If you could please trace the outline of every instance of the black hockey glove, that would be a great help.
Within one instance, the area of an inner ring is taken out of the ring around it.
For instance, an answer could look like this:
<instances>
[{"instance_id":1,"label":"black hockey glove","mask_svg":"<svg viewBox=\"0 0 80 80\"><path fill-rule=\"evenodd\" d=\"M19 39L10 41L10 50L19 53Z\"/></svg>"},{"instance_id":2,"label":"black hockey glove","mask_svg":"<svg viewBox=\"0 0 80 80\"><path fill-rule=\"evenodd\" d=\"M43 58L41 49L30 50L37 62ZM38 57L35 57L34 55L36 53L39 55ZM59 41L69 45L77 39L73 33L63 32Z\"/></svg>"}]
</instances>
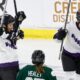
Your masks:
<instances>
[{"instance_id":1,"label":"black hockey glove","mask_svg":"<svg viewBox=\"0 0 80 80\"><path fill-rule=\"evenodd\" d=\"M24 37L24 32L21 30L18 31L18 35L22 40Z\"/></svg>"},{"instance_id":2,"label":"black hockey glove","mask_svg":"<svg viewBox=\"0 0 80 80\"><path fill-rule=\"evenodd\" d=\"M60 28L56 34L54 35L53 39L63 40L65 37L67 33L67 30L65 29Z\"/></svg>"},{"instance_id":3,"label":"black hockey glove","mask_svg":"<svg viewBox=\"0 0 80 80\"><path fill-rule=\"evenodd\" d=\"M22 11L20 11L20 13L19 11L15 17L16 20L17 18L17 20L21 25L22 22L26 17L25 13Z\"/></svg>"}]
</instances>

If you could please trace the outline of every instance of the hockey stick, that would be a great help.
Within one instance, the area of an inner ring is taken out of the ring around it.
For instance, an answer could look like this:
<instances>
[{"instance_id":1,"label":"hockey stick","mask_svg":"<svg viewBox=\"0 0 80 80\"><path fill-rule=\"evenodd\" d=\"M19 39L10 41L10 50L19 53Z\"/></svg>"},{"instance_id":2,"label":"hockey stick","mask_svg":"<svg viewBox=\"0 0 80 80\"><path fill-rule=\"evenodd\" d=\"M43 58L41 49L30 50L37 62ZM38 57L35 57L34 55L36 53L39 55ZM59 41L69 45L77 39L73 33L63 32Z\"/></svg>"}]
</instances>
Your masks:
<instances>
[{"instance_id":1,"label":"hockey stick","mask_svg":"<svg viewBox=\"0 0 80 80\"><path fill-rule=\"evenodd\" d=\"M14 5L15 13L17 16L18 9L17 11L17 7L16 0L14 0ZM16 33L18 29L20 29L19 25L17 23L15 26L17 29L15 31Z\"/></svg>"},{"instance_id":2,"label":"hockey stick","mask_svg":"<svg viewBox=\"0 0 80 80\"><path fill-rule=\"evenodd\" d=\"M69 10L71 2L71 0L69 0L67 11L65 24L64 27L65 30L66 28L66 27L68 20ZM59 60L60 60L62 54L63 48L63 44L64 40L63 39L60 47Z\"/></svg>"},{"instance_id":3,"label":"hockey stick","mask_svg":"<svg viewBox=\"0 0 80 80\"><path fill-rule=\"evenodd\" d=\"M5 4L2 17L1 19L1 23L0 27L4 26L3 25L4 18L6 10L6 8L8 0L6 0L5 3Z\"/></svg>"},{"instance_id":4,"label":"hockey stick","mask_svg":"<svg viewBox=\"0 0 80 80\"><path fill-rule=\"evenodd\" d=\"M15 13L17 16L17 9L16 0L14 0L14 3Z\"/></svg>"}]
</instances>

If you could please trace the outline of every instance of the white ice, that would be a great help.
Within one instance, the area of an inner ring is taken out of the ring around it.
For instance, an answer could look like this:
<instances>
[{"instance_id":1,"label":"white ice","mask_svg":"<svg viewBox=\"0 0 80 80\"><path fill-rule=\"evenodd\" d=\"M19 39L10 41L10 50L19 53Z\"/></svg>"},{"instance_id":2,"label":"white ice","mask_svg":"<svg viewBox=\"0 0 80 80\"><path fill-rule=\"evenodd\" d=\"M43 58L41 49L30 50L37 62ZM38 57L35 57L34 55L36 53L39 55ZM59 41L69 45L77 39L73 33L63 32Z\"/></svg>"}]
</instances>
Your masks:
<instances>
[{"instance_id":1,"label":"white ice","mask_svg":"<svg viewBox=\"0 0 80 80\"><path fill-rule=\"evenodd\" d=\"M61 60L59 60L60 45L60 43L58 43L52 40L47 40L33 39L25 39L23 40L19 40L17 44L18 49L18 53L20 65L20 69L21 68L28 64L32 64L31 61L31 56L34 50L43 50L45 54L46 58L45 59L45 65L49 66L49 67L53 68L53 69L59 78L58 80L63 80L64 75L65 77L64 72L62 68Z\"/></svg>"}]
</instances>

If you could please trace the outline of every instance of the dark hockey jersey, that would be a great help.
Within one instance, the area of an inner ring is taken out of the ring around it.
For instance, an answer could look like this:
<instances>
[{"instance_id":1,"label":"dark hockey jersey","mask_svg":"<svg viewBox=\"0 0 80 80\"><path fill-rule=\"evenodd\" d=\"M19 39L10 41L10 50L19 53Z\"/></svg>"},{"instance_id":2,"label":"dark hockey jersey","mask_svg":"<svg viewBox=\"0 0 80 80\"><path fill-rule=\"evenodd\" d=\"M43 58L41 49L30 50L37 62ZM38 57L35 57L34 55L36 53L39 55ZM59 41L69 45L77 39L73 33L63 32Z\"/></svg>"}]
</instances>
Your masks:
<instances>
[{"instance_id":1,"label":"dark hockey jersey","mask_svg":"<svg viewBox=\"0 0 80 80\"><path fill-rule=\"evenodd\" d=\"M15 80L57 80L56 77L56 76L52 75L54 76L51 75L52 69L45 66L44 67L44 73L37 73L36 71L36 67L33 65L28 65L21 70L20 71L17 76L17 79Z\"/></svg>"}]
</instances>

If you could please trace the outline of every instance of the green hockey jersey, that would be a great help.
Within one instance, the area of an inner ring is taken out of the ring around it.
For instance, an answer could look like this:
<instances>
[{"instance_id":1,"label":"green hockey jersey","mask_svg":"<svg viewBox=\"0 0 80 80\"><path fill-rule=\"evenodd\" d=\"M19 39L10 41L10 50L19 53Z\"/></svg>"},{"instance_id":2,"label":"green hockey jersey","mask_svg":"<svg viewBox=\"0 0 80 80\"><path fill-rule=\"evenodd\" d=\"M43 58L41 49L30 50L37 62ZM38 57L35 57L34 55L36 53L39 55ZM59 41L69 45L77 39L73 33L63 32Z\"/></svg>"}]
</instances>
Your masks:
<instances>
[{"instance_id":1,"label":"green hockey jersey","mask_svg":"<svg viewBox=\"0 0 80 80\"><path fill-rule=\"evenodd\" d=\"M45 66L43 67L45 72L43 73L37 73L36 71L36 67L33 65L27 65L27 66L20 70L17 76L17 79L15 80L57 80L56 77L57 76L53 76L51 75L52 69L50 68Z\"/></svg>"}]
</instances>

